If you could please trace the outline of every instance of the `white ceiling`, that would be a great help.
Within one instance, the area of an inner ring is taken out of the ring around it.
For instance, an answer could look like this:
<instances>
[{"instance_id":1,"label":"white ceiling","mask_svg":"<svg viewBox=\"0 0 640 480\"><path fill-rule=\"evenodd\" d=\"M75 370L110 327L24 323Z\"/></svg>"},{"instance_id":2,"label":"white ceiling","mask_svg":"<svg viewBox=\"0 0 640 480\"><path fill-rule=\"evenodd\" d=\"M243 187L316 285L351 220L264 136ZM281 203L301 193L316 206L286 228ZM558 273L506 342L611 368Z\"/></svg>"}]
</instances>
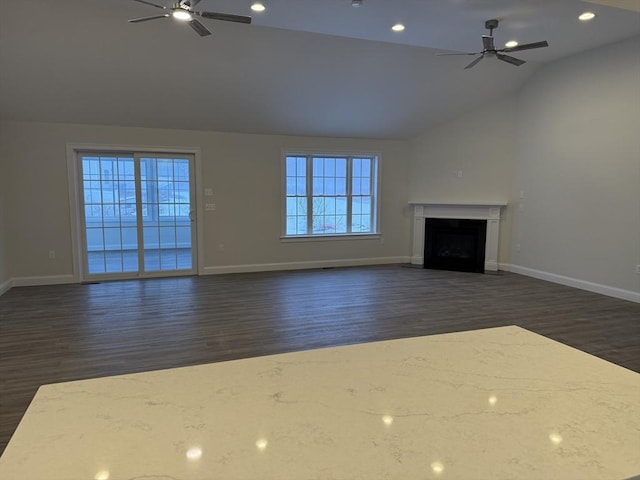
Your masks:
<instances>
[{"instance_id":1,"label":"white ceiling","mask_svg":"<svg viewBox=\"0 0 640 480\"><path fill-rule=\"evenodd\" d=\"M0 0L0 115L6 119L260 133L347 137L408 138L439 122L518 89L540 64L640 34L640 13L632 9L639 0L477 0L365 0L362 8L352 8L349 0L264 0L268 10L260 15L249 11L250 0L202 0L196 9L254 16L252 26L201 19L214 34L200 38L186 25L169 18L132 25L126 19L157 14L158 9L129 0ZM488 18L497 18L502 23L494 33L498 46L513 38L523 43L548 40L550 47L511 54L529 62L519 68L493 59L485 60L469 71L462 68L474 57L460 56L436 57L436 52L479 51ZM598 16L590 23L579 22L576 15L586 10L593 10ZM389 29L396 21L406 24L406 30L398 35ZM630 9L613 8L614 3ZM171 1L155 0L167 6Z\"/></svg>"}]
</instances>

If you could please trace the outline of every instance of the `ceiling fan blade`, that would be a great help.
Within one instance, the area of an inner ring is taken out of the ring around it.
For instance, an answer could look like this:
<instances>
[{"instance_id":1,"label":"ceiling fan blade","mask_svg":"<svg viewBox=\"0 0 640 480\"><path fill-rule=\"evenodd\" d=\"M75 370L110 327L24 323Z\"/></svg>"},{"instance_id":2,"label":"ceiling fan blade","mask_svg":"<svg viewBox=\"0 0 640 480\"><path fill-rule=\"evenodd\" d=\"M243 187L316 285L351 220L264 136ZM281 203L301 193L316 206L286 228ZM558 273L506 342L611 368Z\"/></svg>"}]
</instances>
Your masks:
<instances>
[{"instance_id":1,"label":"ceiling fan blade","mask_svg":"<svg viewBox=\"0 0 640 480\"><path fill-rule=\"evenodd\" d=\"M437 53L436 56L444 56L463 55L478 55L482 52L475 52L473 53Z\"/></svg>"},{"instance_id":2,"label":"ceiling fan blade","mask_svg":"<svg viewBox=\"0 0 640 480\"><path fill-rule=\"evenodd\" d=\"M491 36L484 35L483 34L482 39L484 50L495 50L494 42L494 38Z\"/></svg>"},{"instance_id":3,"label":"ceiling fan blade","mask_svg":"<svg viewBox=\"0 0 640 480\"><path fill-rule=\"evenodd\" d=\"M163 9L167 9L167 7L160 5L144 0L132 0L134 1L148 5L158 8Z\"/></svg>"},{"instance_id":4,"label":"ceiling fan blade","mask_svg":"<svg viewBox=\"0 0 640 480\"><path fill-rule=\"evenodd\" d=\"M495 55L498 59L506 62L516 66L519 66L527 62L507 55L504 55L499 53Z\"/></svg>"},{"instance_id":5,"label":"ceiling fan blade","mask_svg":"<svg viewBox=\"0 0 640 480\"><path fill-rule=\"evenodd\" d=\"M547 41L540 41L542 42L537 42L526 44L516 46L511 48L506 48L499 51L510 52L514 52L524 50L548 47L549 45Z\"/></svg>"},{"instance_id":6,"label":"ceiling fan blade","mask_svg":"<svg viewBox=\"0 0 640 480\"><path fill-rule=\"evenodd\" d=\"M465 69L469 69L473 67L478 63L484 58L484 55L481 55L465 67Z\"/></svg>"},{"instance_id":7,"label":"ceiling fan blade","mask_svg":"<svg viewBox=\"0 0 640 480\"><path fill-rule=\"evenodd\" d=\"M238 23L251 24L252 18L248 16L244 16L211 12L202 11L204 12L192 12L194 13L208 19L234 22Z\"/></svg>"},{"instance_id":8,"label":"ceiling fan blade","mask_svg":"<svg viewBox=\"0 0 640 480\"><path fill-rule=\"evenodd\" d=\"M162 18L166 18L170 16L169 14L166 14L162 15L148 17L145 17L133 19L128 20L129 23L138 23Z\"/></svg>"},{"instance_id":9,"label":"ceiling fan blade","mask_svg":"<svg viewBox=\"0 0 640 480\"><path fill-rule=\"evenodd\" d=\"M208 30L202 23L195 19L192 20L188 22L189 24L198 35L202 36L206 36L211 35L211 31Z\"/></svg>"}]
</instances>

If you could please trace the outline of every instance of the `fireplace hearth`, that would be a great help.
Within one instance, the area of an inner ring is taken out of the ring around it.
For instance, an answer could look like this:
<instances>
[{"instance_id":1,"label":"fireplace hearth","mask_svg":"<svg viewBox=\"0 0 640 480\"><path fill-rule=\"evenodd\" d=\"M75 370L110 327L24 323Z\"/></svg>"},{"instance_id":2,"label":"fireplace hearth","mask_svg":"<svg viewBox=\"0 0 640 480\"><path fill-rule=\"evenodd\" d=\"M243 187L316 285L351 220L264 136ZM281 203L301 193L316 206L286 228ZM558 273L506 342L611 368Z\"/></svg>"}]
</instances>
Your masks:
<instances>
[{"instance_id":1,"label":"fireplace hearth","mask_svg":"<svg viewBox=\"0 0 640 480\"><path fill-rule=\"evenodd\" d=\"M485 253L487 220L434 218L425 218L424 268L444 270L484 273L485 267Z\"/></svg>"}]
</instances>

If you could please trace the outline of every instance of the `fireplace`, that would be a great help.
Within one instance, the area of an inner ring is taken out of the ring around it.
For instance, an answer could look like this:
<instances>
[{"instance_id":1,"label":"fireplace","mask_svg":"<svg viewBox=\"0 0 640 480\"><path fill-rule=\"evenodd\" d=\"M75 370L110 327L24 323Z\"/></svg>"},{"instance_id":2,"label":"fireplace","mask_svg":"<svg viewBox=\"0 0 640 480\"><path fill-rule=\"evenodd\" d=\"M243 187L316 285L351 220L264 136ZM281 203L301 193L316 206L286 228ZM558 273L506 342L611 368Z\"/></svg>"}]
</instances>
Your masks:
<instances>
[{"instance_id":1,"label":"fireplace","mask_svg":"<svg viewBox=\"0 0 640 480\"><path fill-rule=\"evenodd\" d=\"M469 272L484 273L485 265L486 220L425 218L424 268Z\"/></svg>"},{"instance_id":2,"label":"fireplace","mask_svg":"<svg viewBox=\"0 0 640 480\"><path fill-rule=\"evenodd\" d=\"M425 225L427 219L464 220L482 220L485 224L485 234L484 271L498 271L499 234L501 214L502 209L507 206L506 202L451 203L414 201L409 203L413 209L413 231L411 264L424 266L424 256L426 252L426 229Z\"/></svg>"}]
</instances>

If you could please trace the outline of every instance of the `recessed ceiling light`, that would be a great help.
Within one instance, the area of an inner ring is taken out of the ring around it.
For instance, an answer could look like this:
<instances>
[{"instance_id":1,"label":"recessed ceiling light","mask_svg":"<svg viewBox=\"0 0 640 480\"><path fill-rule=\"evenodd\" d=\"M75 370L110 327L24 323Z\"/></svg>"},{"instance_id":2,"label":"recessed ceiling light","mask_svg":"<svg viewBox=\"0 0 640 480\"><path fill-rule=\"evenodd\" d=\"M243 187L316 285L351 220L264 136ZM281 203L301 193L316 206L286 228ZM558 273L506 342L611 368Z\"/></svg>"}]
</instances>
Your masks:
<instances>
[{"instance_id":1,"label":"recessed ceiling light","mask_svg":"<svg viewBox=\"0 0 640 480\"><path fill-rule=\"evenodd\" d=\"M593 19L594 17L595 19L595 14L592 12L585 12L578 16L578 18L582 21L588 21Z\"/></svg>"},{"instance_id":2,"label":"recessed ceiling light","mask_svg":"<svg viewBox=\"0 0 640 480\"><path fill-rule=\"evenodd\" d=\"M508 48L512 48L517 46L518 44L518 42L514 40L512 40L507 42L506 41L505 47Z\"/></svg>"},{"instance_id":3,"label":"recessed ceiling light","mask_svg":"<svg viewBox=\"0 0 640 480\"><path fill-rule=\"evenodd\" d=\"M251 10L257 12L261 12L265 11L266 7L262 3L258 2L251 4Z\"/></svg>"},{"instance_id":4,"label":"recessed ceiling light","mask_svg":"<svg viewBox=\"0 0 640 480\"><path fill-rule=\"evenodd\" d=\"M190 20L193 18L192 17L191 13L186 10L182 9L176 9L172 11L172 16L177 19L183 21Z\"/></svg>"},{"instance_id":5,"label":"recessed ceiling light","mask_svg":"<svg viewBox=\"0 0 640 480\"><path fill-rule=\"evenodd\" d=\"M351 3L352 7L357 8L361 6L363 2L363 0L352 0Z\"/></svg>"},{"instance_id":6,"label":"recessed ceiling light","mask_svg":"<svg viewBox=\"0 0 640 480\"><path fill-rule=\"evenodd\" d=\"M405 26L403 24L397 23L399 24L396 24L391 27L394 32L401 32L405 30Z\"/></svg>"}]
</instances>

